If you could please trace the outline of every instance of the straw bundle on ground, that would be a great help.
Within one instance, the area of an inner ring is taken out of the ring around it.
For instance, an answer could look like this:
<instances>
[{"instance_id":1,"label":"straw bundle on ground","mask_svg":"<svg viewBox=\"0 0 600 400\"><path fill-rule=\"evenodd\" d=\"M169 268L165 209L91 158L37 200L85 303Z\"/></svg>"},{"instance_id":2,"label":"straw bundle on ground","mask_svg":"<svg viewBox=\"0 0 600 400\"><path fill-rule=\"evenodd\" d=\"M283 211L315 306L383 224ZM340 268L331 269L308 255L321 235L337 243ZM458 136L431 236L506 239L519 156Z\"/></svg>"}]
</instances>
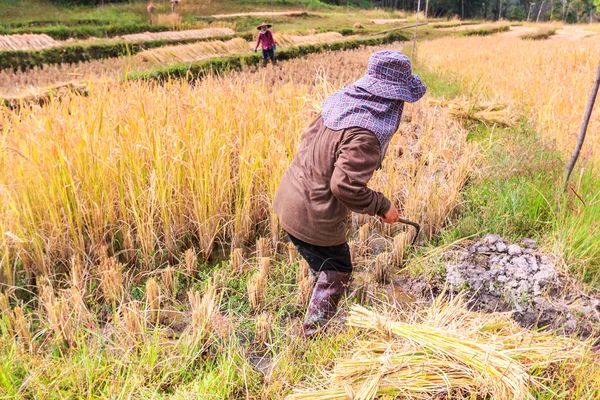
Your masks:
<instances>
[{"instance_id":1,"label":"straw bundle on ground","mask_svg":"<svg viewBox=\"0 0 600 400\"><path fill-rule=\"evenodd\" d=\"M468 119L485 123L496 124L502 126L514 127L517 124L518 114L507 104L503 102L491 101L473 102L475 101L465 98L456 98L451 100L437 99L429 98L429 104L447 107L451 116L457 119L464 120Z\"/></svg>"},{"instance_id":2,"label":"straw bundle on ground","mask_svg":"<svg viewBox=\"0 0 600 400\"><path fill-rule=\"evenodd\" d=\"M199 39L217 36L233 35L235 32L229 28L208 28L206 29L202 29L178 31L154 32L149 32L125 35L118 39L128 41L163 40Z\"/></svg>"},{"instance_id":3,"label":"straw bundle on ground","mask_svg":"<svg viewBox=\"0 0 600 400\"><path fill-rule=\"evenodd\" d=\"M420 399L440 396L458 398L468 394L473 396L498 399L532 399L529 387L543 385L543 372L555 363L581 359L589 345L570 338L552 336L549 332L541 333L531 332L518 327L507 314L481 314L468 311L460 298L449 302L442 302L439 298L430 309L406 315L407 323L385 312L378 313L357 305L353 306L348 317L348 325L359 328L367 335L355 343L349 351L353 356L347 359L338 360L331 373L329 389L293 394L290 399L373 399L377 396L387 395L395 397Z\"/></svg>"},{"instance_id":4,"label":"straw bundle on ground","mask_svg":"<svg viewBox=\"0 0 600 400\"><path fill-rule=\"evenodd\" d=\"M0 35L0 51L7 50L40 50L60 45L61 44L46 34L22 34L20 35Z\"/></svg>"},{"instance_id":5,"label":"straw bundle on ground","mask_svg":"<svg viewBox=\"0 0 600 400\"><path fill-rule=\"evenodd\" d=\"M146 51L139 53L136 57L140 60L158 65L169 63L186 62L191 62L213 57L245 52L250 51L250 45L244 40L240 38L236 38L228 41L218 41L202 42L184 45L174 46L168 46Z\"/></svg>"},{"instance_id":6,"label":"straw bundle on ground","mask_svg":"<svg viewBox=\"0 0 600 400\"><path fill-rule=\"evenodd\" d=\"M283 33L274 35L276 40L279 45L284 46L304 45L308 44L312 44L325 43L342 40L344 39L344 36L337 32L328 32L311 35L297 35L287 34Z\"/></svg>"}]
</instances>

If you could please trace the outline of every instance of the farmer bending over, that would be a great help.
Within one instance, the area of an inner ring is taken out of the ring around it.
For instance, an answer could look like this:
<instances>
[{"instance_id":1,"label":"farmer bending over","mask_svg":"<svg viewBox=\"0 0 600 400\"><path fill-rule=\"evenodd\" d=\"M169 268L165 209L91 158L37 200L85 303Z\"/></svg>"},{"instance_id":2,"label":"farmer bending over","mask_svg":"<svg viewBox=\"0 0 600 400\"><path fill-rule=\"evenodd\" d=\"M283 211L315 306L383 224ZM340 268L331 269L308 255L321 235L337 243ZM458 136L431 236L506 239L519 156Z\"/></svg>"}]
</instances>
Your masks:
<instances>
[{"instance_id":1,"label":"farmer bending over","mask_svg":"<svg viewBox=\"0 0 600 400\"><path fill-rule=\"evenodd\" d=\"M275 55L274 51L275 51L277 43L274 38L273 35L269 29L272 25L263 23L256 28L261 32L259 32L256 45L254 51L256 52L259 46L262 45L262 52L263 66L267 66L268 58L270 58L273 64L276 65Z\"/></svg>"},{"instance_id":2,"label":"farmer bending over","mask_svg":"<svg viewBox=\"0 0 600 400\"><path fill-rule=\"evenodd\" d=\"M274 201L274 209L284 229L317 278L303 324L304 336L311 337L335 315L338 303L348 286L353 268L346 236L346 221L350 212L379 216L383 222L390 224L398 221L398 210L383 194L369 189L367 185L375 170L381 166L388 145L399 125L405 101L414 102L420 99L427 90L417 75L412 75L410 60L403 54L393 51L381 51L371 55L366 75L353 84L336 92L324 101L321 113L304 132L298 152L283 176Z\"/></svg>"}]
</instances>

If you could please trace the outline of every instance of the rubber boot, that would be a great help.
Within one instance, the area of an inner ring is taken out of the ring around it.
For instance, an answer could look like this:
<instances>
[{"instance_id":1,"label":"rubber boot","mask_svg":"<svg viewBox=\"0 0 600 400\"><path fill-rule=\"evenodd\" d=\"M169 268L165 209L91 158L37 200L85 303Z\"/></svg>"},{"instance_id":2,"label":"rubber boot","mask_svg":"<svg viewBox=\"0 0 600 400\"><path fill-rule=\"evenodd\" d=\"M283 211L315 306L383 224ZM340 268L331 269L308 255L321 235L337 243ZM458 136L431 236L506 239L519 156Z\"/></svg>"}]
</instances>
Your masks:
<instances>
[{"instance_id":1,"label":"rubber boot","mask_svg":"<svg viewBox=\"0 0 600 400\"><path fill-rule=\"evenodd\" d=\"M265 67L267 66L268 60L269 59L265 58L263 60L262 66Z\"/></svg>"},{"instance_id":2,"label":"rubber boot","mask_svg":"<svg viewBox=\"0 0 600 400\"><path fill-rule=\"evenodd\" d=\"M315 284L313 291L307 310L303 326L304 337L309 338L313 336L321 329L324 329L336 312L340 300L345 293L349 285L351 273L347 273L335 271L321 271Z\"/></svg>"}]
</instances>

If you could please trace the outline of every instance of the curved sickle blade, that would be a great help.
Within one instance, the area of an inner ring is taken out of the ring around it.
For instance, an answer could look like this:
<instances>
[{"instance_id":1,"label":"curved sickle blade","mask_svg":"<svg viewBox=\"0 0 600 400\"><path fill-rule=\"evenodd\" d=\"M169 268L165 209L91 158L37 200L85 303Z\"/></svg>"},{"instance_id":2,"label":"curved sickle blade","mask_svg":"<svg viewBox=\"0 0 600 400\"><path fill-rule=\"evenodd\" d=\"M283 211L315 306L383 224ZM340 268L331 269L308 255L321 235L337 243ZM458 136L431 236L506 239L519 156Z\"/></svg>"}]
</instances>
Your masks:
<instances>
[{"instance_id":1,"label":"curved sickle blade","mask_svg":"<svg viewBox=\"0 0 600 400\"><path fill-rule=\"evenodd\" d=\"M413 226L415 229L416 230L415 235L411 244L413 247L417 239L421 229L420 225L417 223L406 219L400 218L398 218L398 222L404 224Z\"/></svg>"}]
</instances>

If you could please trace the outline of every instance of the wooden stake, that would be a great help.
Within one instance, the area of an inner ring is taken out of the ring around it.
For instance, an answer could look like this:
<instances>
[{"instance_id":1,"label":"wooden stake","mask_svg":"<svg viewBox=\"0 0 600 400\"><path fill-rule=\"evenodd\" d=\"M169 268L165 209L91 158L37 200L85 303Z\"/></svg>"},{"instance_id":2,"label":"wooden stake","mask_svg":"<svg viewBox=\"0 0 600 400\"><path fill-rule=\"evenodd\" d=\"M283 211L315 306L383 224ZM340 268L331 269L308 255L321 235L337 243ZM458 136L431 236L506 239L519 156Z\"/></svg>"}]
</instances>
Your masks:
<instances>
[{"instance_id":1,"label":"wooden stake","mask_svg":"<svg viewBox=\"0 0 600 400\"><path fill-rule=\"evenodd\" d=\"M566 191L569 179L581 151L582 146L584 142L592 111L598 92L600 84L600 63L599 63L593 87L589 99L577 143L570 160L565 171L564 188Z\"/></svg>"}]
</instances>

